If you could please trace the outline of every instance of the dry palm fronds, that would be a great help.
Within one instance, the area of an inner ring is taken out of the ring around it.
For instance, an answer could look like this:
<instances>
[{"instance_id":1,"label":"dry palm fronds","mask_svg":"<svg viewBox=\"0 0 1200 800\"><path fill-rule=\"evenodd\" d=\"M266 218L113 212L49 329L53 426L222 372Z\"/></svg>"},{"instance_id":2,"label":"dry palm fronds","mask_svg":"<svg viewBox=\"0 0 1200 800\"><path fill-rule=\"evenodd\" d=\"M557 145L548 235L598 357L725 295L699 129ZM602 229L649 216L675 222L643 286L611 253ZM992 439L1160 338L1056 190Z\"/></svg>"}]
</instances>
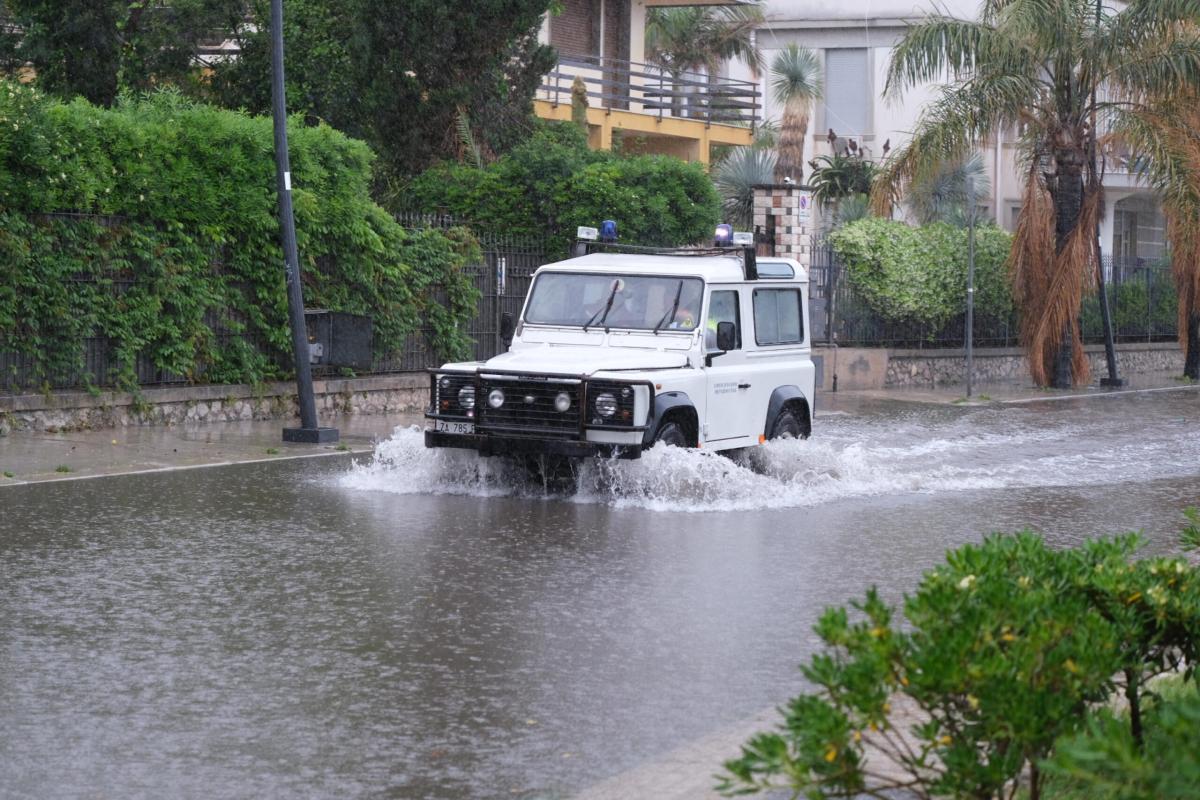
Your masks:
<instances>
[{"instance_id":1,"label":"dry palm fronds","mask_svg":"<svg viewBox=\"0 0 1200 800\"><path fill-rule=\"evenodd\" d=\"M1037 174L1036 164L1031 170L1009 260L1015 298L1022 309L1021 338L1027 352L1033 381L1042 386L1052 384L1059 352L1068 338L1071 349L1071 374L1073 383L1086 383L1090 372L1078 323L1082 296L1095 258L1095 228L1100 205L1100 192L1094 187L1086 188L1078 221L1061 249L1056 251L1055 212L1051 197Z\"/></svg>"}]
</instances>

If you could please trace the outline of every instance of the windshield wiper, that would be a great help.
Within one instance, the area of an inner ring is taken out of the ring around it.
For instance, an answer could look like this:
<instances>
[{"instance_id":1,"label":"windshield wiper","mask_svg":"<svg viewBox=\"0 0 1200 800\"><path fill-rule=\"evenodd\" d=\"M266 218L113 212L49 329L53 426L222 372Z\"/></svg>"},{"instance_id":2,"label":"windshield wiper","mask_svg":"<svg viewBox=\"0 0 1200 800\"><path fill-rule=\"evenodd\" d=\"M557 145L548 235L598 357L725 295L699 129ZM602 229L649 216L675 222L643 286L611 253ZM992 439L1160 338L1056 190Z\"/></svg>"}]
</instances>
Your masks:
<instances>
[{"instance_id":1,"label":"windshield wiper","mask_svg":"<svg viewBox=\"0 0 1200 800\"><path fill-rule=\"evenodd\" d=\"M596 318L602 311L604 315L600 317L600 324L603 324L605 319L613 304L617 292L621 286L621 281L618 279L613 281L613 286L605 305L602 309L598 309L592 316L583 326L584 332L587 332L588 328Z\"/></svg>"},{"instance_id":2,"label":"windshield wiper","mask_svg":"<svg viewBox=\"0 0 1200 800\"><path fill-rule=\"evenodd\" d=\"M678 284L672 307L659 321L653 329L653 333L656 335L661 327L665 324L668 319L673 319L678 309L680 301L683 283L682 278Z\"/></svg>"}]
</instances>

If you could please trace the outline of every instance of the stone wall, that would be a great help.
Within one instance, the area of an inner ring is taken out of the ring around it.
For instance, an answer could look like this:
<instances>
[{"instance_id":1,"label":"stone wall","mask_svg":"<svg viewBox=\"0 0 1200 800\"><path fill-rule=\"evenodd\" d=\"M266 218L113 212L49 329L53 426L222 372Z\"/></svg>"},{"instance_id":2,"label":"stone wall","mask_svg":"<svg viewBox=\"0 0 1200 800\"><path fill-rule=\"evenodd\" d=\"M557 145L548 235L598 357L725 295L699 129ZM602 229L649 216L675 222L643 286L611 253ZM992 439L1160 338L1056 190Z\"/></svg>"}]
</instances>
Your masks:
<instances>
[{"instance_id":1,"label":"stone wall","mask_svg":"<svg viewBox=\"0 0 1200 800\"><path fill-rule=\"evenodd\" d=\"M965 351L959 350L891 350L889 354L883 380L883 387L929 387L966 384ZM1183 374L1183 354L1176 343L1124 343L1117 345L1118 372L1122 376L1174 371ZM1028 381L1029 369L1024 351L1018 348L987 348L974 351L974 381L978 383L1015 382ZM1104 346L1100 345L1087 345L1086 349L1094 380L1107 374Z\"/></svg>"},{"instance_id":2,"label":"stone wall","mask_svg":"<svg viewBox=\"0 0 1200 800\"><path fill-rule=\"evenodd\" d=\"M12 430L61 431L144 425L169 425L259 419L295 419L299 415L294 382L279 382L259 386L231 385L190 386L143 389L139 395L113 392L59 392L48 395L0 396L0 436ZM421 411L428 402L428 376L422 372L351 379L315 380L314 385L318 415L324 417L345 414L377 414Z\"/></svg>"}]
</instances>

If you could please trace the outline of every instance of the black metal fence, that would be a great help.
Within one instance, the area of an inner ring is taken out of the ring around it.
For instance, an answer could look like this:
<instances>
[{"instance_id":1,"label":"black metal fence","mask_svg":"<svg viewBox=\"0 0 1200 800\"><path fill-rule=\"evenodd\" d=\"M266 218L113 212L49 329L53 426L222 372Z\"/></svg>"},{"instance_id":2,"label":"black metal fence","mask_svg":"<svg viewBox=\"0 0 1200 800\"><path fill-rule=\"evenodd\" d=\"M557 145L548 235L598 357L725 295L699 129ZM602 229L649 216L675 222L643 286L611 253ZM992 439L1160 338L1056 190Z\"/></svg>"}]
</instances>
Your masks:
<instances>
[{"instance_id":1,"label":"black metal fence","mask_svg":"<svg viewBox=\"0 0 1200 800\"><path fill-rule=\"evenodd\" d=\"M810 288L814 338L818 341L835 342L843 346L917 348L949 348L965 346L965 297L963 311L939 326L887 318L877 312L854 287L828 241L815 240L811 248ZM1164 260L1150 262L1140 259L1105 256L1103 263L1115 341L1168 341L1176 339L1178 299L1169 264ZM1007 347L1019 344L1019 318L1015 312L1000 317L975 311L973 344L980 347ZM1094 290L1084 298L1080 320L1085 342L1103 342L1104 334L1098 295Z\"/></svg>"},{"instance_id":2,"label":"black metal fence","mask_svg":"<svg viewBox=\"0 0 1200 800\"><path fill-rule=\"evenodd\" d=\"M476 310L465 331L475 343L472 358L486 359L502 351L499 334L501 313L508 312L518 316L534 272L545 261L546 243L540 238L480 234L482 262L466 267L480 293ZM121 369L114 342L103 336L90 336L79 342L79 357L63 359L68 365L44 374L38 370L34 358L6 344L0 336L0 393L113 386ZM444 359L431 345L431 328L413 330L398 352L376 354L371 369L358 375L416 371L441 364ZM260 336L231 328L228 310L212 310L205 315L205 323L222 346L237 338L254 351L264 355L284 373L292 368L292 353L277 350ZM182 375L159 369L147 355L140 354L135 357L134 373L138 384L145 386L182 384L204 380L204 375ZM453 218L433 215L406 215L398 217L398 222L408 228L431 227L443 229L462 224ZM120 278L104 281L114 292L123 293L135 285L132 279ZM436 303L445 303L444 289L434 286L429 299ZM314 367L315 376L340 375L337 368Z\"/></svg>"}]
</instances>

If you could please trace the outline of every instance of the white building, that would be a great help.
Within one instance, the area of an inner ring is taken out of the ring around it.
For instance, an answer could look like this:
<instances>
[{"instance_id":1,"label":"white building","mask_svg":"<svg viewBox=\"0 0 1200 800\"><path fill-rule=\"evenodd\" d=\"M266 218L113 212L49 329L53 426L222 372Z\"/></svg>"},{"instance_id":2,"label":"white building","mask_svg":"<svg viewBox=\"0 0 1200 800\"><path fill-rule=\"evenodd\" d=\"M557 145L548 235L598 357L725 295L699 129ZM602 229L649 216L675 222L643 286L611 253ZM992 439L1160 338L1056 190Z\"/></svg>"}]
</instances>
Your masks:
<instances>
[{"instance_id":1,"label":"white building","mask_svg":"<svg viewBox=\"0 0 1200 800\"><path fill-rule=\"evenodd\" d=\"M819 52L825 65L825 96L814 111L805 158L831 152L826 136L831 128L839 138L854 138L871 158L880 159L885 141L895 148L907 142L923 108L936 93L936 86L913 88L897 101L882 96L893 47L902 38L906 25L923 17L934 3L915 4L909 0L766 0L765 7L767 21L757 38L768 66L778 50L792 42ZM1121 165L1107 165L1105 214L1101 229L1101 251L1120 260L1155 259L1164 253L1163 217L1153 194ZM1021 204L1023 180L1017 167L1016 144L1011 135L981 148L993 186L986 210L1005 228L1013 229ZM777 120L781 114L770 93L768 73L753 77L741 63L730 66L730 77L757 79L762 87L766 120ZM938 0L938 11L963 19L975 18L980 0Z\"/></svg>"}]
</instances>

